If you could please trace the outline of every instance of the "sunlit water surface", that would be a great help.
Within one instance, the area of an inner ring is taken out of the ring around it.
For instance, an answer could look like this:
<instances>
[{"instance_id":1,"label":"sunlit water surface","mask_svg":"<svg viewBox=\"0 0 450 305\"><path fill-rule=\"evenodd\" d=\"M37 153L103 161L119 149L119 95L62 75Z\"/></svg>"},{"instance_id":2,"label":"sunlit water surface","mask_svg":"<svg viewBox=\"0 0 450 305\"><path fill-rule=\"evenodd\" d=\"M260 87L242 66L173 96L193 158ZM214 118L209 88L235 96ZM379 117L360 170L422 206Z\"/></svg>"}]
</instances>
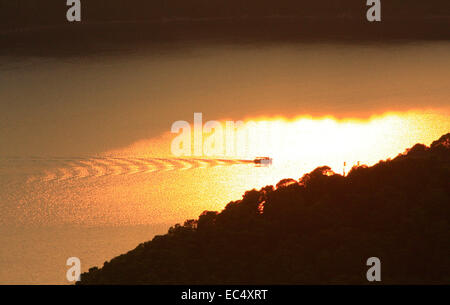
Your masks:
<instances>
[{"instance_id":1,"label":"sunlit water surface","mask_svg":"<svg viewBox=\"0 0 450 305\"><path fill-rule=\"evenodd\" d=\"M126 56L106 56L97 61L88 57L69 59L1 59L1 111L5 118L0 126L0 202L2 210L0 217L0 283L65 283L66 259L73 256L81 258L83 272L129 250L158 234L166 233L169 226L197 216L205 210L220 210L230 201L239 199L246 190L276 183L283 178L297 178L319 166L330 165L335 172L342 173L358 162L371 165L382 159L392 158L417 142L428 144L450 130L448 103L450 95L449 43L394 47L305 45L236 48L226 47L190 50L185 54L133 54ZM269 167L258 167L249 162L185 161L172 159L170 125L177 120L192 121L194 111L203 112L206 120L219 120L223 125L226 119L265 121L271 128L259 130L259 143L247 143L248 149L242 155L216 156L222 159L251 159L257 156L272 156L275 162Z\"/></svg>"}]
</instances>

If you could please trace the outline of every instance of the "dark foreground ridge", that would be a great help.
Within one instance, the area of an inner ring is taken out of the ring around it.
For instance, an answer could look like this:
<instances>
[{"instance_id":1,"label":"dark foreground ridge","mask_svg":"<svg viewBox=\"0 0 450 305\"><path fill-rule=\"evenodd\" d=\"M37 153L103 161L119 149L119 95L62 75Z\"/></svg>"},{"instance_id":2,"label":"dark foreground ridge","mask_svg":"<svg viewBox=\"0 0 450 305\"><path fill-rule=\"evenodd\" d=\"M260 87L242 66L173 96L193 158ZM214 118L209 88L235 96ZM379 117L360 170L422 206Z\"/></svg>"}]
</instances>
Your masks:
<instances>
[{"instance_id":1,"label":"dark foreground ridge","mask_svg":"<svg viewBox=\"0 0 450 305\"><path fill-rule=\"evenodd\" d=\"M381 284L449 284L450 277L450 132L429 146L418 144L392 160L382 161L372 167L362 166L353 168L346 177L332 173L328 167L319 167L299 180L285 179L276 185L246 192L242 200L231 202L220 213L208 211L202 213L197 220L188 220L183 224L172 227L166 235L154 237L152 241L146 242L126 254L116 257L99 269L95 267L81 275L81 284L329 284L333 283L366 284L367 259L374 256L381 259Z\"/></svg>"}]
</instances>

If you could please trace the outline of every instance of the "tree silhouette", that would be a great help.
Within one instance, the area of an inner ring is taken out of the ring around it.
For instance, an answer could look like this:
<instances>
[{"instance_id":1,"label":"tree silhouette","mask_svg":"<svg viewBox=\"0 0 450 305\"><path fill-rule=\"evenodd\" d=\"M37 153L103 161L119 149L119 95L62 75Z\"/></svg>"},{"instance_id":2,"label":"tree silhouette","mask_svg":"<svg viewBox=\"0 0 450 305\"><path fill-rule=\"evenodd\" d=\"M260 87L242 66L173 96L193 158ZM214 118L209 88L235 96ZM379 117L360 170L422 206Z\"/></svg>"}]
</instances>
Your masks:
<instances>
[{"instance_id":1,"label":"tree silhouette","mask_svg":"<svg viewBox=\"0 0 450 305\"><path fill-rule=\"evenodd\" d=\"M346 177L333 173L328 166L319 167L298 180L284 179L276 185L246 192L241 200L229 203L221 212L204 211L198 218L170 228L168 234L156 237L124 255L114 258L100 269L92 268L81 276L81 284L319 284L342 283L351 284L368 283L365 276L367 258L374 256L380 258L382 265L382 284L448 284L450 277L450 134L446 134L428 147L418 144L392 160L382 161L371 167L363 166L353 167Z\"/></svg>"}]
</instances>

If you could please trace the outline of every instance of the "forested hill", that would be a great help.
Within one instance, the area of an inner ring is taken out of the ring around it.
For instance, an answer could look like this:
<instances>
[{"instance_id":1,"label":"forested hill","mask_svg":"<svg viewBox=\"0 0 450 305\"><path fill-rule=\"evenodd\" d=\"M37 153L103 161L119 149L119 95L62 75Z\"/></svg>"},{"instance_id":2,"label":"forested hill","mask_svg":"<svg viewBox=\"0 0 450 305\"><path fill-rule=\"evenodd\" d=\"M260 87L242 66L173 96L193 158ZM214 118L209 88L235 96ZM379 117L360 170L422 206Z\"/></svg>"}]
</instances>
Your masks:
<instances>
[{"instance_id":1,"label":"forested hill","mask_svg":"<svg viewBox=\"0 0 450 305\"><path fill-rule=\"evenodd\" d=\"M92 268L81 276L81 284L324 284L328 283L367 284L366 275L367 270L366 261L369 257L378 257L381 261L382 284L449 284L450 277L450 132L432 143L430 147L418 144L392 160L382 161L372 167L362 166L353 168L346 177L332 173L328 167L320 167L298 180L286 179L276 185L246 192L241 200L229 203L221 212L206 211L196 220L190 220L170 228L166 235L154 237L152 241L141 244L135 249L108 262L101 268Z\"/></svg>"}]
</instances>

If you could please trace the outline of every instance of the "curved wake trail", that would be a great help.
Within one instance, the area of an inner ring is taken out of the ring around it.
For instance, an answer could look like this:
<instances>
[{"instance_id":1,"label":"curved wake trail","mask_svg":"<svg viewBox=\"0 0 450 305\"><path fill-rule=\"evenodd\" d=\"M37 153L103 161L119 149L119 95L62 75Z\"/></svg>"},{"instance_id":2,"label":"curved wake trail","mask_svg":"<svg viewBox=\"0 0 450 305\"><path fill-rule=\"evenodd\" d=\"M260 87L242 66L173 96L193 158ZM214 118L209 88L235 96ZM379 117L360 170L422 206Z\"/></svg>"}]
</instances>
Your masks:
<instances>
[{"instance_id":1,"label":"curved wake trail","mask_svg":"<svg viewBox=\"0 0 450 305\"><path fill-rule=\"evenodd\" d=\"M223 159L197 158L153 158L131 157L75 157L73 158L46 158L33 159L33 162L37 160L47 165L51 164L52 168L42 170L39 174L30 176L26 182L56 182L92 178L98 178L110 176L114 176L142 174L171 171L181 171L202 168L221 167L242 164L254 164L253 160Z\"/></svg>"}]
</instances>

